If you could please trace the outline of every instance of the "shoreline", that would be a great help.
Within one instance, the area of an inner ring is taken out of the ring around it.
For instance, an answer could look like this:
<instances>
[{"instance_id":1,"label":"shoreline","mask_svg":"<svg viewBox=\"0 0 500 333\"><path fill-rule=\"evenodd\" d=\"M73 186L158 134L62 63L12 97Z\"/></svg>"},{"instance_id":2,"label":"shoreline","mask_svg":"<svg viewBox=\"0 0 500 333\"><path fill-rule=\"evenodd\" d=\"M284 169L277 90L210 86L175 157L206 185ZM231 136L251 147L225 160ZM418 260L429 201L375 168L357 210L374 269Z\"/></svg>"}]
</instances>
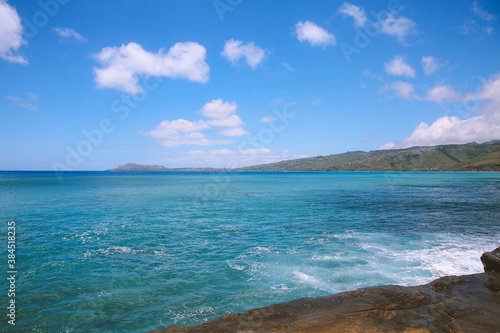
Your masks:
<instances>
[{"instance_id":1,"label":"shoreline","mask_svg":"<svg viewBox=\"0 0 500 333\"><path fill-rule=\"evenodd\" d=\"M394 285L364 288L332 295L313 298L304 298L253 309L243 314L235 313L192 326L170 326L166 328L152 330L147 333L186 332L267 332L273 331L288 332L447 332L500 332L500 247L492 251L484 253L481 257L485 272L471 275L441 277L425 285L407 287Z\"/></svg>"}]
</instances>

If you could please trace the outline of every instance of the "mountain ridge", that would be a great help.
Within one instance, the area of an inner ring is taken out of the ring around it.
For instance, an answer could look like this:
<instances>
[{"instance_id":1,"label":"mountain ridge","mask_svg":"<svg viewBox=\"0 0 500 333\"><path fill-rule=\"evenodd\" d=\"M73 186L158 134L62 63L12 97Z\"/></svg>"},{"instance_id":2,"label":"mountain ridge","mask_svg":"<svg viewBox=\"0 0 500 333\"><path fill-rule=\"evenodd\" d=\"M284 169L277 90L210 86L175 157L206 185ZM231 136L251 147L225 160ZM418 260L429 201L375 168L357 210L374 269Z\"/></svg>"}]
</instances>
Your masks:
<instances>
[{"instance_id":1,"label":"mountain ridge","mask_svg":"<svg viewBox=\"0 0 500 333\"><path fill-rule=\"evenodd\" d=\"M146 165L130 163L106 171L115 172L138 171L261 171L374 171L500 171L500 140L481 143L454 144L431 146L419 146L402 149L363 151L350 151L338 154L324 155L250 166L232 169L222 168L167 168L157 165Z\"/></svg>"}]
</instances>

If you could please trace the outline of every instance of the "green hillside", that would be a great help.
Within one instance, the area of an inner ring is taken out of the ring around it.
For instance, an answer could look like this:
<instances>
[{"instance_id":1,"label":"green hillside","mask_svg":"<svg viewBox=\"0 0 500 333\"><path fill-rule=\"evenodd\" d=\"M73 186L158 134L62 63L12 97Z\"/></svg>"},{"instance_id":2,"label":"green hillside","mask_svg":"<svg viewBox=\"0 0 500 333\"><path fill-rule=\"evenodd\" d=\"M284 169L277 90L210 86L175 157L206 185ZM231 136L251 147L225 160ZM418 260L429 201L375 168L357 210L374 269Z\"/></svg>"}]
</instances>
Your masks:
<instances>
[{"instance_id":1,"label":"green hillside","mask_svg":"<svg viewBox=\"0 0 500 333\"><path fill-rule=\"evenodd\" d=\"M493 141L481 144L474 143L458 145L445 145L429 147L417 147L395 150L381 150L366 152L358 151L332 155L326 155L253 166L237 169L239 171L500 171L500 141Z\"/></svg>"},{"instance_id":2,"label":"green hillside","mask_svg":"<svg viewBox=\"0 0 500 333\"><path fill-rule=\"evenodd\" d=\"M128 163L128 164L118 166L118 167L105 171L120 172L141 171L168 171L170 170L164 167L165 166L153 165L149 165L132 163Z\"/></svg>"}]
</instances>

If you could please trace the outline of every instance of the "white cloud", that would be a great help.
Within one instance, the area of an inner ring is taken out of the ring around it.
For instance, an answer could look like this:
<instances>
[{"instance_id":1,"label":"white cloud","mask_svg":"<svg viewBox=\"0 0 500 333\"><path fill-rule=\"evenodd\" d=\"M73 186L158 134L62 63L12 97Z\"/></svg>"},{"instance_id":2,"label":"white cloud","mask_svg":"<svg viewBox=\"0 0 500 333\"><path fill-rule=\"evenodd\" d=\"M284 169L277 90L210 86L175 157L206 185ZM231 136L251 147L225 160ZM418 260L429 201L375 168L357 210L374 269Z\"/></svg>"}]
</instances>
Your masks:
<instances>
[{"instance_id":1,"label":"white cloud","mask_svg":"<svg viewBox=\"0 0 500 333\"><path fill-rule=\"evenodd\" d=\"M363 27L366 23L368 20L365 13L363 8L361 8L358 6L346 2L342 4L343 5L339 8L339 12L345 15L352 17L354 21L356 27Z\"/></svg>"},{"instance_id":2,"label":"white cloud","mask_svg":"<svg viewBox=\"0 0 500 333\"><path fill-rule=\"evenodd\" d=\"M267 148L263 148L259 149L252 149L242 150L241 149L240 154L245 155L265 155L270 153L271 151Z\"/></svg>"},{"instance_id":3,"label":"white cloud","mask_svg":"<svg viewBox=\"0 0 500 333\"><path fill-rule=\"evenodd\" d=\"M431 56L423 56L422 59L422 65L425 75L429 75L433 73L440 68L446 65L447 64L446 62L440 63L435 57Z\"/></svg>"},{"instance_id":4,"label":"white cloud","mask_svg":"<svg viewBox=\"0 0 500 333\"><path fill-rule=\"evenodd\" d=\"M295 30L298 40L302 42L305 41L309 42L313 46L323 46L334 45L336 44L336 40L334 35L329 33L324 29L309 21L299 22L295 25Z\"/></svg>"},{"instance_id":5,"label":"white cloud","mask_svg":"<svg viewBox=\"0 0 500 333\"><path fill-rule=\"evenodd\" d=\"M388 14L386 19L381 21L380 32L388 35L397 37L400 42L404 41L406 36L415 32L415 25L416 25L414 21L404 16L397 17L392 13Z\"/></svg>"},{"instance_id":6,"label":"white cloud","mask_svg":"<svg viewBox=\"0 0 500 333\"><path fill-rule=\"evenodd\" d=\"M211 127L206 121L202 120L193 122L183 119L178 119L172 121L166 120L162 121L156 128L148 133L148 135L157 138L163 138L172 135L182 133L188 133L197 132L201 130L210 128Z\"/></svg>"},{"instance_id":7,"label":"white cloud","mask_svg":"<svg viewBox=\"0 0 500 333\"><path fill-rule=\"evenodd\" d=\"M249 134L249 132L241 128L228 128L228 129L221 130L219 134L221 135L230 137L241 136Z\"/></svg>"},{"instance_id":8,"label":"white cloud","mask_svg":"<svg viewBox=\"0 0 500 333\"><path fill-rule=\"evenodd\" d=\"M409 100L415 97L413 85L409 83L400 81L399 81L392 83L391 88L393 89L397 96Z\"/></svg>"},{"instance_id":9,"label":"white cloud","mask_svg":"<svg viewBox=\"0 0 500 333\"><path fill-rule=\"evenodd\" d=\"M165 152L169 157L160 161L153 162L170 166L174 165L179 167L194 166L208 167L235 168L259 164L270 163L284 160L308 157L305 155L292 154L289 150L273 154L269 148L261 148L259 149L248 149L237 151L228 149L212 150L202 151L204 150L194 150L186 152Z\"/></svg>"},{"instance_id":10,"label":"white cloud","mask_svg":"<svg viewBox=\"0 0 500 333\"><path fill-rule=\"evenodd\" d=\"M396 56L388 63L384 64L386 72L389 74L397 76L406 76L414 78L415 76L415 70L410 66L406 63L406 59L401 56Z\"/></svg>"},{"instance_id":11,"label":"white cloud","mask_svg":"<svg viewBox=\"0 0 500 333\"><path fill-rule=\"evenodd\" d=\"M94 68L95 80L99 88L112 88L134 94L140 93L144 90L138 83L138 76L154 76L159 77L182 78L195 82L207 83L209 76L209 67L205 60L206 54L206 50L202 45L192 42L176 43L165 55L162 49L157 53L152 53L144 50L141 45L133 42L119 47L107 47L102 49L101 52L94 56L97 61L104 67L102 68Z\"/></svg>"},{"instance_id":12,"label":"white cloud","mask_svg":"<svg viewBox=\"0 0 500 333\"><path fill-rule=\"evenodd\" d=\"M157 125L155 129L148 132L142 133L159 140L159 144L165 147L174 147L182 145L196 145L205 146L219 144L227 144L233 142L230 140L213 140L207 139L205 134L198 131L212 127L202 120L194 122L182 119L172 121L166 120Z\"/></svg>"},{"instance_id":13,"label":"white cloud","mask_svg":"<svg viewBox=\"0 0 500 333\"><path fill-rule=\"evenodd\" d=\"M474 1L473 4L473 12L479 16L483 19L487 21L491 21L496 19L496 16L487 12L487 11L483 9L479 6L477 1Z\"/></svg>"},{"instance_id":14,"label":"white cloud","mask_svg":"<svg viewBox=\"0 0 500 333\"><path fill-rule=\"evenodd\" d=\"M232 115L226 118L220 118L211 120L206 123L210 124L211 126L220 127L238 127L243 125L244 124L240 117L236 115Z\"/></svg>"},{"instance_id":15,"label":"white cloud","mask_svg":"<svg viewBox=\"0 0 500 333\"><path fill-rule=\"evenodd\" d=\"M246 45L241 41L232 39L225 42L224 48L221 55L227 58L231 63L236 64L240 61L240 59L244 58L246 62L252 69L256 69L262 62L265 58L266 55L264 50L259 47L255 45L253 41L248 43Z\"/></svg>"},{"instance_id":16,"label":"white cloud","mask_svg":"<svg viewBox=\"0 0 500 333\"><path fill-rule=\"evenodd\" d=\"M272 122L275 118L271 116L264 116L260 118L260 121L264 123L268 123Z\"/></svg>"},{"instance_id":17,"label":"white cloud","mask_svg":"<svg viewBox=\"0 0 500 333\"><path fill-rule=\"evenodd\" d=\"M448 85L439 85L427 90L426 95L421 99L434 102L442 104L443 100L451 101L456 101L460 99L460 94L456 92L452 86Z\"/></svg>"},{"instance_id":18,"label":"white cloud","mask_svg":"<svg viewBox=\"0 0 500 333\"><path fill-rule=\"evenodd\" d=\"M391 142L384 144L379 147L380 150L385 150L396 149L397 147L395 143Z\"/></svg>"},{"instance_id":19,"label":"white cloud","mask_svg":"<svg viewBox=\"0 0 500 333\"><path fill-rule=\"evenodd\" d=\"M64 38L73 38L82 43L88 41L85 37L78 33L73 29L69 28L64 28L56 27L52 29L52 30L61 37Z\"/></svg>"},{"instance_id":20,"label":"white cloud","mask_svg":"<svg viewBox=\"0 0 500 333\"><path fill-rule=\"evenodd\" d=\"M236 113L237 107L237 103L233 102L229 103L230 102L224 102L220 99L215 99L209 102L204 105L200 112L204 117L211 118L225 118L231 115Z\"/></svg>"},{"instance_id":21,"label":"white cloud","mask_svg":"<svg viewBox=\"0 0 500 333\"><path fill-rule=\"evenodd\" d=\"M240 117L236 115L237 105L235 102L224 102L220 99L209 101L200 111L203 116L210 119L205 120L191 121L183 119L172 120L164 120L153 129L147 132L140 133L159 140L160 145L167 147L173 147L181 145L198 145L205 146L219 144L228 144L234 142L231 140L223 139L211 140L201 131L215 128L219 129L219 135L229 137L242 136L250 133L241 128L244 124Z\"/></svg>"},{"instance_id":22,"label":"white cloud","mask_svg":"<svg viewBox=\"0 0 500 333\"><path fill-rule=\"evenodd\" d=\"M466 102L475 101L482 104L477 110L479 115L465 119L463 119L453 116L445 116L438 119L430 125L424 122L418 125L411 135L396 143L392 142L380 147L404 148L415 146L424 146L446 144L460 144L472 142L484 142L492 140L500 139L500 73L497 73L494 77L485 83L481 90L476 93L467 93L461 101Z\"/></svg>"},{"instance_id":23,"label":"white cloud","mask_svg":"<svg viewBox=\"0 0 500 333\"><path fill-rule=\"evenodd\" d=\"M0 0L0 57L8 62L26 64L28 63L27 59L17 53L18 49L23 45L28 43L23 39L22 34L23 27L22 27L20 18L15 8L11 6L4 0Z\"/></svg>"}]
</instances>

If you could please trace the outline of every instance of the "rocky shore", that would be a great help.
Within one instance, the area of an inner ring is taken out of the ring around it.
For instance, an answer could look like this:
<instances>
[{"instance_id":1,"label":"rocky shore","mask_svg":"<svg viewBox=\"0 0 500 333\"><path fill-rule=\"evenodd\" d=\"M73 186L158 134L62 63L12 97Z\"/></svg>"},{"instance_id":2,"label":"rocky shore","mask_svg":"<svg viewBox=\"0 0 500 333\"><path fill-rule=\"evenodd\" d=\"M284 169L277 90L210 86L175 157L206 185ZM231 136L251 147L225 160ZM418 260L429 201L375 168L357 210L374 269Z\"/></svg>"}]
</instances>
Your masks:
<instances>
[{"instance_id":1,"label":"rocky shore","mask_svg":"<svg viewBox=\"0 0 500 333\"><path fill-rule=\"evenodd\" d=\"M149 332L276 332L349 332L353 333L386 332L463 332L500 333L500 247L493 251L484 253L481 258L486 273L461 276L449 276L440 278L425 285L412 287L388 286L365 288L324 297L300 299L251 310L243 314L235 313L197 325L184 327L173 326Z\"/></svg>"}]
</instances>

